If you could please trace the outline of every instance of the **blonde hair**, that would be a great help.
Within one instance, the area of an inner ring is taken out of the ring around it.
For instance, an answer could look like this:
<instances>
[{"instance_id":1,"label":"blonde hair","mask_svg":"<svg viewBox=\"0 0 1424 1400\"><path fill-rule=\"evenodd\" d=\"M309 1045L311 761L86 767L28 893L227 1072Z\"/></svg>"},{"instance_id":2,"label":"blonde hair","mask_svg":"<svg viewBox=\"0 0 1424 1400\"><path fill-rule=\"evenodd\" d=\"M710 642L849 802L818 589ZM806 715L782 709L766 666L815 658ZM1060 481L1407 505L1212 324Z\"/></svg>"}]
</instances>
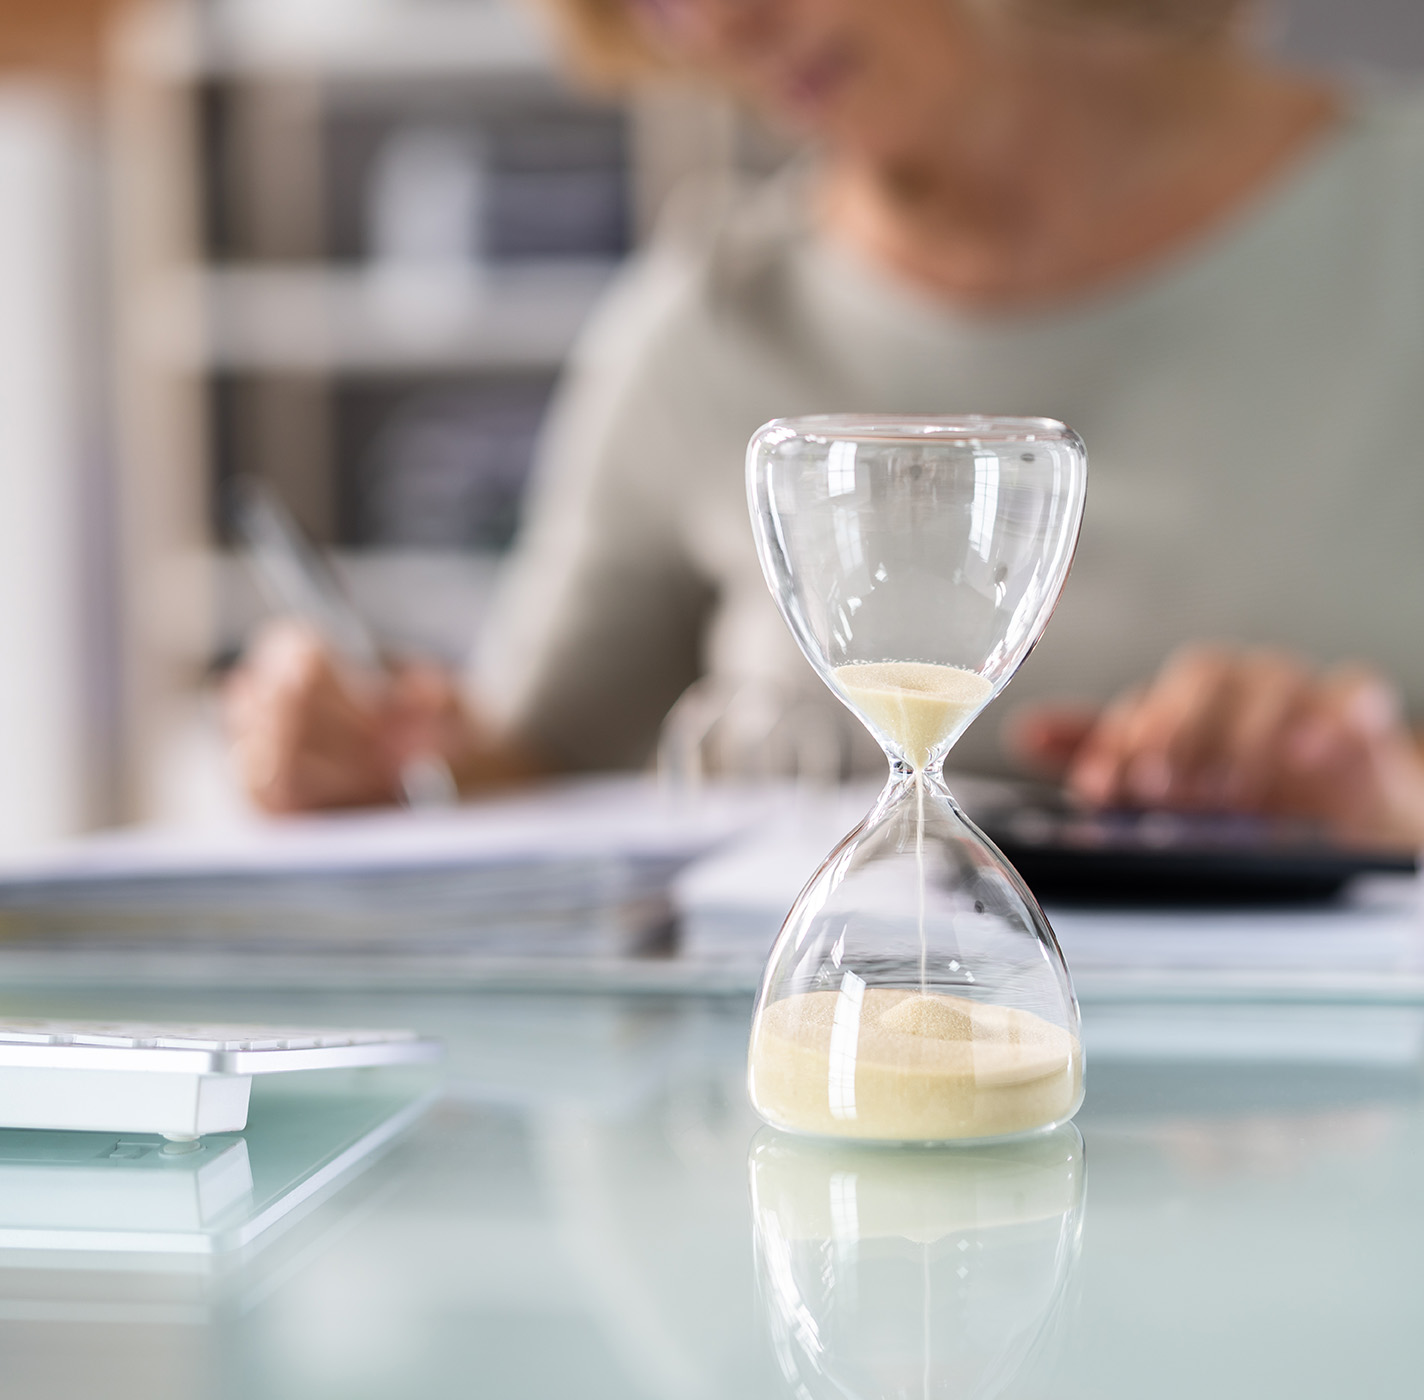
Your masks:
<instances>
[{"instance_id":1,"label":"blonde hair","mask_svg":"<svg viewBox=\"0 0 1424 1400\"><path fill-rule=\"evenodd\" d=\"M1004 18L1064 25L1086 24L1159 36L1167 40L1214 41L1228 37L1251 0L967 0L982 12ZM638 3L656 4L658 0L536 0L552 17L576 70L599 86L620 86L642 77L675 73L680 66L672 56L656 47L643 32L632 9Z\"/></svg>"}]
</instances>

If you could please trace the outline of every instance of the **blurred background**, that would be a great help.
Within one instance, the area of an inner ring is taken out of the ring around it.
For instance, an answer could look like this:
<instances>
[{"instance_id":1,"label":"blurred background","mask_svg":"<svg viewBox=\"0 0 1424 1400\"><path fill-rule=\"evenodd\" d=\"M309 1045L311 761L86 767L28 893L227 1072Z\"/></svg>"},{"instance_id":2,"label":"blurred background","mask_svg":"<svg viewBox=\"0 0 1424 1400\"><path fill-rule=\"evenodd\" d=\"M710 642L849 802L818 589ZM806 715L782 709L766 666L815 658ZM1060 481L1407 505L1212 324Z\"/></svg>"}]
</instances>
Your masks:
<instances>
[{"instance_id":1,"label":"blurred background","mask_svg":"<svg viewBox=\"0 0 1424 1400\"><path fill-rule=\"evenodd\" d=\"M233 803L217 755L211 678L262 614L262 601L234 549L221 488L237 473L265 478L318 540L334 549L353 592L391 648L460 661L476 636L487 595L518 522L524 481L547 403L575 335L618 264L646 237L668 190L695 172L767 171L790 154L781 140L699 93L658 87L610 100L569 83L535 12L485 0L0 0L0 849L129 819L195 819ZM1261 12L1261 43L1363 81L1404 81L1424 65L1424 7L1416 0L1278 0Z\"/></svg>"}]
</instances>

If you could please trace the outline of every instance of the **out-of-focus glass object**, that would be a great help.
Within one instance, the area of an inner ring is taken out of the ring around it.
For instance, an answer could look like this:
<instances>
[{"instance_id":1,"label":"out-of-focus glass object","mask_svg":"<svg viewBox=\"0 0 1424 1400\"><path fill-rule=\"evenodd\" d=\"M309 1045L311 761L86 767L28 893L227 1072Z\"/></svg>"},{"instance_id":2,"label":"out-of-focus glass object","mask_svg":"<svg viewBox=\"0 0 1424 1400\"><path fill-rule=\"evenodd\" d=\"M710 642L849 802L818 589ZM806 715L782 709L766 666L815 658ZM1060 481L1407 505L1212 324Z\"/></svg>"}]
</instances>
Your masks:
<instances>
[{"instance_id":1,"label":"out-of-focus glass object","mask_svg":"<svg viewBox=\"0 0 1424 1400\"><path fill-rule=\"evenodd\" d=\"M851 728L833 709L762 678L730 679L709 675L690 685L669 712L660 730L657 757L659 777L675 790L691 791L707 780L735 780L790 778L815 786L833 786L849 775Z\"/></svg>"},{"instance_id":2,"label":"out-of-focus glass object","mask_svg":"<svg viewBox=\"0 0 1424 1400\"><path fill-rule=\"evenodd\" d=\"M939 1149L904 1150L808 1142L764 1129L753 1142L749 1159L755 1254L760 1297L778 1364L793 1393L804 1400L898 1400L903 1397L981 1400L1001 1394L1049 1336L1080 1252L1084 1190L1083 1140L1070 1123L1034 1139L964 1152Z\"/></svg>"},{"instance_id":3,"label":"out-of-focus glass object","mask_svg":"<svg viewBox=\"0 0 1424 1400\"><path fill-rule=\"evenodd\" d=\"M841 416L772 422L755 434L748 450L748 493L759 554L773 596L812 667L881 744L891 765L890 779L869 815L830 855L795 903L772 950L757 1002L750 1045L749 1088L754 1107L772 1126L819 1135L897 1142L1000 1138L1041 1130L1071 1118L1083 1099L1078 1007L1060 950L1039 904L1005 858L965 816L943 783L942 764L956 739L1011 678L1046 626L1069 570L1083 510L1087 462L1080 438L1048 419L944 418L913 420Z\"/></svg>"}]
</instances>

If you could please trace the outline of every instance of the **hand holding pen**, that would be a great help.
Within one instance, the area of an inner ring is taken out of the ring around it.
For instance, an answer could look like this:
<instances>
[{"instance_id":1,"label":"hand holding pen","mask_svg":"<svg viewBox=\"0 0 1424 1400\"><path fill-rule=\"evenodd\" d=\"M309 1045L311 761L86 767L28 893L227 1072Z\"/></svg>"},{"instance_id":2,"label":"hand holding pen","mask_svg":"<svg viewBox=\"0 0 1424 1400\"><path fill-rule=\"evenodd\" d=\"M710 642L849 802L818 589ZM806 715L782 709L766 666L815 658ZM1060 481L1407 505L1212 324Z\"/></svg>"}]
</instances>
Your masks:
<instances>
[{"instance_id":1,"label":"hand holding pen","mask_svg":"<svg viewBox=\"0 0 1424 1400\"><path fill-rule=\"evenodd\" d=\"M434 771L433 793L455 788L451 760L473 746L472 727L452 678L438 667L413 665L393 668L377 684L371 676L352 676L310 625L290 618L269 623L257 636L242 664L228 680L224 697L227 724L241 781L258 805L272 813L404 801L412 805L431 805L429 797L415 789L427 764Z\"/></svg>"},{"instance_id":2,"label":"hand holding pen","mask_svg":"<svg viewBox=\"0 0 1424 1400\"><path fill-rule=\"evenodd\" d=\"M458 784L450 762L472 745L471 726L453 678L439 666L388 663L327 560L302 532L273 492L256 479L240 478L230 491L233 520L260 588L282 619L266 627L227 687L227 719L244 785L260 806L273 811L400 801L412 806L448 805L458 799Z\"/></svg>"}]
</instances>

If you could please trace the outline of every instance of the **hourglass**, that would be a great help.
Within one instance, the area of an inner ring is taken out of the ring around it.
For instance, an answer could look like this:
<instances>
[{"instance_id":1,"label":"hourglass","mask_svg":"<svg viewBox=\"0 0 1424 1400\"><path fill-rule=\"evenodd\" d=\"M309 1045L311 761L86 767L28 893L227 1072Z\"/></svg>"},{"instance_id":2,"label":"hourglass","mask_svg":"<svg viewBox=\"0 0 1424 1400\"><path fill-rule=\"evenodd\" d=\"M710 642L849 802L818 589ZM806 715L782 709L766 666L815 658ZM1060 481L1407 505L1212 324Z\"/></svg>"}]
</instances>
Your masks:
<instances>
[{"instance_id":1,"label":"hourglass","mask_svg":"<svg viewBox=\"0 0 1424 1400\"><path fill-rule=\"evenodd\" d=\"M1057 941L1038 903L1008 861L964 815L943 782L942 763L957 738L1012 677L1046 626L1070 567L1085 499L1086 459L1081 440L1063 424L1046 419L825 417L769 422L752 438L747 459L749 501L760 560L773 596L812 667L880 742L890 762L890 778L867 817L834 849L794 903L770 954L753 1017L748 1082L753 1107L772 1126L813 1135L901 1142L1004 1138L1049 1128L1071 1118L1083 1099L1078 1007Z\"/></svg>"}]
</instances>

